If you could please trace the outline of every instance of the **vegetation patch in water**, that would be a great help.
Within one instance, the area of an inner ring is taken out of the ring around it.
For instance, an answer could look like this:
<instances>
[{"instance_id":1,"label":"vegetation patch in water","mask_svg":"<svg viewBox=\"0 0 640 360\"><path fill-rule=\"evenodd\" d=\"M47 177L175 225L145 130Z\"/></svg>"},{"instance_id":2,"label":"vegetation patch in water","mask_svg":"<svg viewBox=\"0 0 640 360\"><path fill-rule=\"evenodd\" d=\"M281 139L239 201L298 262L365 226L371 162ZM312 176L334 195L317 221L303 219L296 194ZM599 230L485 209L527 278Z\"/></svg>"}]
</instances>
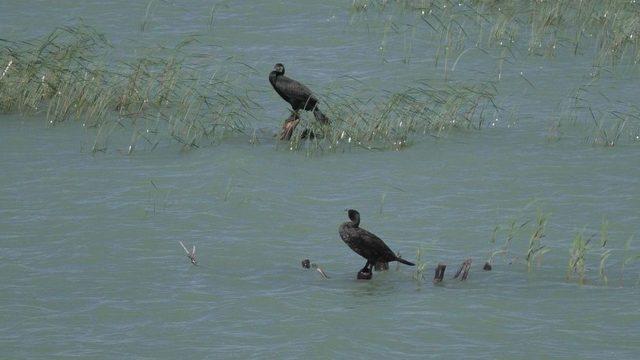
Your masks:
<instances>
[{"instance_id":1,"label":"vegetation patch in water","mask_svg":"<svg viewBox=\"0 0 640 360\"><path fill-rule=\"evenodd\" d=\"M197 147L204 141L219 141L228 134L248 133L245 120L254 116L252 111L260 107L246 93L242 94L237 85L216 73L209 75L185 65L179 51L193 40L188 38L175 48L151 55L109 65L102 62L112 48L104 37L88 26L58 28L42 40L21 43L7 41L0 55L0 63L6 64L0 78L0 112L13 112L45 114L49 124L54 125L71 120L80 121L84 127L95 130L95 139L91 148L93 152L106 150L109 137L116 131L131 133L127 153L132 153L139 144L154 149L164 134L179 143L186 149ZM302 126L289 143L289 149L296 150L304 148L308 151L344 149L356 146L371 149L401 149L410 143L410 135L421 133L438 136L452 129L480 129L488 112L492 115L498 110L493 101L497 91L492 83L469 85L448 84L439 89L422 82L411 88L383 99L372 106L370 101L366 102L335 95L335 101L329 101L329 113L333 121L332 125L323 127L313 122L306 126L315 136L301 139Z\"/></svg>"},{"instance_id":2,"label":"vegetation patch in water","mask_svg":"<svg viewBox=\"0 0 640 360\"><path fill-rule=\"evenodd\" d=\"M457 84L449 84L437 89L423 81L405 91L394 94L371 105L371 101L362 101L349 99L338 102L330 102L328 106L328 117L334 120L331 126L322 126L312 121L307 124L316 136L312 139L301 136L305 126L298 127L289 144L290 150L305 148L313 150L332 151L349 149L353 147L361 147L371 150L393 149L399 150L409 145L415 136L424 135L439 137L453 130L481 129L486 124L486 119L494 117L499 110L494 101L496 89L492 82L471 85Z\"/></svg>"},{"instance_id":3,"label":"vegetation patch in water","mask_svg":"<svg viewBox=\"0 0 640 360\"><path fill-rule=\"evenodd\" d=\"M181 49L193 40L187 39L176 47L158 54L109 65L102 62L111 47L105 37L88 26L58 28L43 39L30 42L12 42L4 40L5 44L0 53L0 63L6 64L0 76L0 112L44 113L49 124L54 125L70 120L80 121L84 127L96 129L92 151L104 151L110 134L119 128L132 132L128 152L132 152L137 144L143 143L153 148L158 144L161 134L167 135L185 148L197 147L204 139L214 140L223 137L226 132L243 132L245 127L243 120L252 115L250 109L257 107L247 95L240 94L231 82L215 73L210 75L186 66L180 55Z\"/></svg>"},{"instance_id":4,"label":"vegetation patch in water","mask_svg":"<svg viewBox=\"0 0 640 360\"><path fill-rule=\"evenodd\" d=\"M585 227L575 232L568 248L569 257L567 265L566 277L567 281L575 281L582 285L588 283L606 285L610 284L609 273L611 268L608 264L610 258L620 263L619 276L619 283L621 287L624 283L624 279L629 273L637 275L637 263L640 258L640 254L632 248L632 236L625 242L624 246L612 247L609 232L610 224L608 220L603 218L599 231L592 231ZM565 235L556 235L550 241L556 244L551 246L542 243L542 239L546 237L546 230L549 224L550 214L538 209L535 218L523 215L509 221L506 226L500 225L495 226L491 237L490 244L495 247L498 238L504 238L503 245L490 251L487 263L494 264L497 257L502 257L509 265L516 264L525 264L529 272L542 266L543 255L562 249L557 240ZM523 245L529 231L528 247ZM597 280L589 276L592 271L597 274ZM636 265L630 270L630 265ZM524 254L518 255L521 250ZM526 205L525 210L531 205ZM640 276L636 279L640 282Z\"/></svg>"},{"instance_id":5,"label":"vegetation patch in water","mask_svg":"<svg viewBox=\"0 0 640 360\"><path fill-rule=\"evenodd\" d=\"M594 66L615 65L621 62L637 65L640 60L640 44L638 40L640 33L640 5L635 1L599 1L595 0L577 1L569 0L549 1L539 0L533 1L511 0L506 1L488 0L459 1L445 0L354 0L351 7L356 22L371 11L381 14L413 13L420 20L404 29L415 34L415 26L435 34L445 54L445 60L455 58L462 49L457 45L470 41L478 47L497 47L513 49L524 48L531 55L554 56L560 48L568 49L574 54L591 53ZM388 26L398 32L403 32L402 25L392 22Z\"/></svg>"}]
</instances>

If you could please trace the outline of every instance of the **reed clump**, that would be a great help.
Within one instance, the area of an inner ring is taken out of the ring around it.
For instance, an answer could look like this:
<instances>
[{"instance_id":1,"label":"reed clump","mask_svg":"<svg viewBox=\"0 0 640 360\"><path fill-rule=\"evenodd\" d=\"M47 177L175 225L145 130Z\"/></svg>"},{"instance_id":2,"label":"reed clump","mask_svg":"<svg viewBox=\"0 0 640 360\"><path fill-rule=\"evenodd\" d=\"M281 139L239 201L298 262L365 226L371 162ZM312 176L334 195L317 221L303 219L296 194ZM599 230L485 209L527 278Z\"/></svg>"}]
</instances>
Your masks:
<instances>
[{"instance_id":1,"label":"reed clump","mask_svg":"<svg viewBox=\"0 0 640 360\"><path fill-rule=\"evenodd\" d=\"M553 249L557 250L562 246L568 246L569 257L566 267L566 273L565 277L567 281L574 281L581 285L590 281L606 286L610 283L610 271L612 267L608 265L611 258L621 265L619 271L620 283L622 287L625 278L631 271L637 271L637 263L640 259L640 254L631 245L634 236L629 237L623 247L612 247L609 233L610 223L606 218L602 219L599 231L589 231L586 227L576 231L569 245L561 245L556 242L552 247L542 243L546 235L550 214L538 209L535 218L523 214L511 220L505 225L496 225L492 232L490 243L493 249L489 252L487 263L491 266L498 256L505 258L509 265L521 263L526 264L528 271L535 269L534 265L540 266L544 255ZM519 250L512 250L530 231L528 245L522 256L515 255ZM597 268L597 278L591 280L588 276L591 270L595 272ZM505 238L503 245L498 248L494 247L501 237ZM640 282L639 276L636 286Z\"/></svg>"},{"instance_id":2,"label":"reed clump","mask_svg":"<svg viewBox=\"0 0 640 360\"><path fill-rule=\"evenodd\" d=\"M634 251L631 246L633 236L629 237L625 243L623 248L613 248L609 246L609 221L603 218L600 228L599 235L599 240L596 245L596 239L598 239L598 233L594 232L589 237L585 236L586 229L579 230L575 235L571 245L569 262L567 268L567 279L571 280L575 280L581 285L588 281L587 274L590 269L589 264L594 262L596 257L598 258L598 277L601 284L607 286L609 283L609 277L607 269L607 264L610 257L616 253L621 253L620 286L623 286L625 277L629 271L628 267L640 260L640 254ZM597 268L592 263L591 268Z\"/></svg>"},{"instance_id":3,"label":"reed clump","mask_svg":"<svg viewBox=\"0 0 640 360\"><path fill-rule=\"evenodd\" d=\"M103 36L90 27L82 25L74 27L60 27L42 39L29 42L7 42L0 53L0 63L5 65L0 76L0 112L43 113L51 126L71 120L79 121L96 136L91 151L104 151L113 133L130 133L126 152L131 153L140 145L154 149L164 134L188 149L198 147L202 142L220 140L226 136L246 132L245 119L254 117L252 111L260 107L246 93L242 94L236 85L214 74L210 76L185 64L180 51L193 40L189 38L174 48L128 60L105 64L111 46ZM468 85L451 83L436 89L425 81L374 103L336 95L336 101L328 101L328 112L333 121L331 126L321 126L312 122L297 131L310 130L310 137L293 136L289 145L290 149L327 150L345 149L354 146L370 149L401 149L409 144L411 135L420 133L439 136L452 129L480 129L488 112L494 113L497 109L493 101L497 91L493 83Z\"/></svg>"},{"instance_id":4,"label":"reed clump","mask_svg":"<svg viewBox=\"0 0 640 360\"><path fill-rule=\"evenodd\" d=\"M498 47L508 47L511 52L519 43L531 55L553 56L562 48L567 49L576 55L587 52L592 53L594 66L615 65L625 60L628 64L637 65L640 58L640 48L638 41L640 34L640 7L635 1L561 0L556 1L492 0L475 0L467 2L448 0L353 0L351 11L357 14L372 11L384 13L396 10L406 13L415 13L425 29L443 35L443 39L450 39L452 29L459 31L461 38L469 38L469 34L476 34L472 40L477 46Z\"/></svg>"},{"instance_id":5,"label":"reed clump","mask_svg":"<svg viewBox=\"0 0 640 360\"><path fill-rule=\"evenodd\" d=\"M437 137L443 136L450 131L480 129L484 126L486 119L494 115L499 110L494 101L497 92L494 84L490 82L472 85L450 84L438 89L423 80L408 90L391 95L387 98L376 102L351 99L329 103L328 116L333 120L330 126L320 125L313 121L305 122L306 126L299 126L289 144L290 150L305 148L309 151L330 151L343 150L359 147L371 150L383 150L387 149L400 150L409 145L415 136L426 135ZM310 129L314 137L303 137L303 132Z\"/></svg>"},{"instance_id":6,"label":"reed clump","mask_svg":"<svg viewBox=\"0 0 640 360\"><path fill-rule=\"evenodd\" d=\"M256 104L236 89L231 82L205 74L186 65L179 51L193 40L189 39L160 54L144 56L125 62L116 62L107 67L102 60L108 56L110 45L104 36L86 25L73 27L59 27L43 39L26 42L7 42L0 52L0 63L5 65L0 76L0 112L45 113L47 121L52 125L71 120L81 121L83 126L95 129L95 141L91 151L104 151L110 135L117 129L132 133L127 152L132 152L138 144L147 144L153 148L159 143L158 134L167 134L186 149L195 147L206 138L213 141L223 136L227 131L242 132L245 127L242 120Z\"/></svg>"},{"instance_id":7,"label":"reed clump","mask_svg":"<svg viewBox=\"0 0 640 360\"><path fill-rule=\"evenodd\" d=\"M571 279L576 275L580 284L584 284L586 273L586 254L588 250L588 246L592 238L586 238L584 235L584 230L583 230L576 233L572 242L570 253L570 257L567 270L567 279Z\"/></svg>"},{"instance_id":8,"label":"reed clump","mask_svg":"<svg viewBox=\"0 0 640 360\"><path fill-rule=\"evenodd\" d=\"M536 217L533 219L525 215L519 216L509 221L507 226L500 225L496 225L493 230L490 242L494 248L489 253L487 263L492 264L497 255L509 259L510 264L523 258L529 272L534 270L536 266L541 266L544 255L552 249L544 244L543 240L546 236L547 225L550 215L539 208L536 212ZM511 255L512 251L511 249L515 240L523 238L523 233L531 232L528 238L527 247L523 256L519 256L515 255ZM495 247L498 238L503 236L505 239L502 246L498 248Z\"/></svg>"},{"instance_id":9,"label":"reed clump","mask_svg":"<svg viewBox=\"0 0 640 360\"><path fill-rule=\"evenodd\" d=\"M620 144L637 144L640 140L640 109L636 104L617 99L613 104L610 99L600 91L593 89L594 83L598 81L599 77L595 77L586 84L580 86L567 97L568 101L564 103L558 117L550 126L548 138L552 140L558 140L563 135L560 129L569 125L575 127L581 127L585 129L584 142L595 146L614 147ZM610 108L605 105L594 107L593 103L606 104L612 103Z\"/></svg>"},{"instance_id":10,"label":"reed clump","mask_svg":"<svg viewBox=\"0 0 640 360\"><path fill-rule=\"evenodd\" d=\"M459 62L471 53L484 55L496 63L496 74L490 74L492 79L502 80L504 68L511 62L518 61L521 55L553 57L561 53L586 58L592 65L590 84L603 73L612 73L618 69L634 73L640 60L640 3L635 1L561 0L556 1L492 0L455 1L449 0L354 0L351 7L352 19L366 21L378 15L378 26L384 18L381 47L384 59L389 44L411 41L409 45L404 47L406 62L411 53L423 48L433 49L434 65L442 69L444 80L450 80ZM550 126L548 139L554 141L562 137L569 118L570 123L586 125L585 142L594 146L613 147L619 144L640 142L640 114L633 100L621 106L619 99L595 99L593 94L587 95L590 86L585 86L569 96L576 101L561 113L561 117ZM612 104L612 110L603 110L603 105L595 106L596 101L600 104ZM521 72L521 77L533 88L532 84Z\"/></svg>"},{"instance_id":11,"label":"reed clump","mask_svg":"<svg viewBox=\"0 0 640 360\"><path fill-rule=\"evenodd\" d=\"M538 210L533 231L530 237L528 248L525 258L529 272L531 271L534 263L541 264L543 255L549 251L549 248L542 244L542 241L545 236L546 226L548 220L549 214L545 214L542 210Z\"/></svg>"}]
</instances>

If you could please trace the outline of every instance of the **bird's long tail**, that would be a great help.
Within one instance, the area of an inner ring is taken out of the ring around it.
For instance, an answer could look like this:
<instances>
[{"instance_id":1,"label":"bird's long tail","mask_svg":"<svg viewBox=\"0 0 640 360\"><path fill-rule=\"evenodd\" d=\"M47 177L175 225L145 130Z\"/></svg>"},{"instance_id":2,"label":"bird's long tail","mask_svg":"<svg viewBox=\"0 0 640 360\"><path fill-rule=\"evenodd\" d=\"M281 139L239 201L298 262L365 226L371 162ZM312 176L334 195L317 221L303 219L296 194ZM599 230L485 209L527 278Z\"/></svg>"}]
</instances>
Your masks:
<instances>
[{"instance_id":1,"label":"bird's long tail","mask_svg":"<svg viewBox=\"0 0 640 360\"><path fill-rule=\"evenodd\" d=\"M414 266L415 264L406 260L403 259L399 257L397 257L396 260L397 261L404 264L411 266Z\"/></svg>"},{"instance_id":2,"label":"bird's long tail","mask_svg":"<svg viewBox=\"0 0 640 360\"><path fill-rule=\"evenodd\" d=\"M322 113L318 107L316 106L313 111L314 116L316 120L322 124L327 124L330 122L326 115Z\"/></svg>"}]
</instances>

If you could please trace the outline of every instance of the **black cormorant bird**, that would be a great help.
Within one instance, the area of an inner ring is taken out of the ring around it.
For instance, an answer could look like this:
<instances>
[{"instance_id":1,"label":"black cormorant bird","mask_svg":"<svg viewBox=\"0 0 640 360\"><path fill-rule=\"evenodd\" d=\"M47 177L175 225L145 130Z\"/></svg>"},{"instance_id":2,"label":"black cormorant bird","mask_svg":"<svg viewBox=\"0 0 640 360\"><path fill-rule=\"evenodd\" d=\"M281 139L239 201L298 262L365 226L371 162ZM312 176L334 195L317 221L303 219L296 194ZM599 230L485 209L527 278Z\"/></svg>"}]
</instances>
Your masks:
<instances>
[{"instance_id":1,"label":"black cormorant bird","mask_svg":"<svg viewBox=\"0 0 640 360\"><path fill-rule=\"evenodd\" d=\"M309 88L297 81L285 76L285 69L283 64L276 63L273 70L269 75L269 81L277 93L286 101L291 105L294 112L294 120L297 116L297 112L301 109L308 111L312 111L316 120L323 124L329 123L329 119L318 109L318 101Z\"/></svg>"},{"instance_id":2,"label":"black cormorant bird","mask_svg":"<svg viewBox=\"0 0 640 360\"><path fill-rule=\"evenodd\" d=\"M375 264L396 261L407 265L414 266L414 264L397 256L380 238L368 231L359 227L360 221L360 215L358 211L349 208L348 215L350 221L343 223L339 228L339 233L343 241L355 252L367 260L365 266L358 272L358 279L371 279L371 269Z\"/></svg>"}]
</instances>

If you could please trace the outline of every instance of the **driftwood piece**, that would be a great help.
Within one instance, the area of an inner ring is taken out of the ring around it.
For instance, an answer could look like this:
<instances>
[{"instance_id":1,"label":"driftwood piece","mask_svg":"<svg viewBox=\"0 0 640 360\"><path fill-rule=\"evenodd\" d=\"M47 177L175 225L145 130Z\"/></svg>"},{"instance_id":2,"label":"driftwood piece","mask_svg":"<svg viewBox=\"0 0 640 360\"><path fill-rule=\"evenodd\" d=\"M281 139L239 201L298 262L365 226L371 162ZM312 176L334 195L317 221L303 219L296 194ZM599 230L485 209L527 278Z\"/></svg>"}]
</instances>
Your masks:
<instances>
[{"instance_id":1,"label":"driftwood piece","mask_svg":"<svg viewBox=\"0 0 640 360\"><path fill-rule=\"evenodd\" d=\"M311 264L312 267L316 269L317 272L325 279L329 279L329 277L323 269L315 264Z\"/></svg>"},{"instance_id":2,"label":"driftwood piece","mask_svg":"<svg viewBox=\"0 0 640 360\"><path fill-rule=\"evenodd\" d=\"M436 265L435 273L433 281L435 283L439 283L443 281L444 275L446 268L446 264L438 263L437 267Z\"/></svg>"},{"instance_id":3,"label":"driftwood piece","mask_svg":"<svg viewBox=\"0 0 640 360\"><path fill-rule=\"evenodd\" d=\"M460 278L460 281L463 281L467 279L471 265L472 261L472 259L470 258L463 261L453 278Z\"/></svg>"},{"instance_id":4,"label":"driftwood piece","mask_svg":"<svg viewBox=\"0 0 640 360\"><path fill-rule=\"evenodd\" d=\"M182 241L179 241L180 244L184 250L186 252L187 256L192 264L197 266L196 252L196 248L194 244L191 251L187 249L187 248Z\"/></svg>"},{"instance_id":5,"label":"driftwood piece","mask_svg":"<svg viewBox=\"0 0 640 360\"><path fill-rule=\"evenodd\" d=\"M299 123L300 119L297 113L292 113L285 121L282 127L282 129L279 138L281 140L290 140L291 137L295 129Z\"/></svg>"},{"instance_id":6,"label":"driftwood piece","mask_svg":"<svg viewBox=\"0 0 640 360\"><path fill-rule=\"evenodd\" d=\"M311 263L309 259L305 259L301 261L301 264L304 269L308 269L313 268L325 279L329 279L329 277L323 269L316 264L315 263Z\"/></svg>"}]
</instances>

